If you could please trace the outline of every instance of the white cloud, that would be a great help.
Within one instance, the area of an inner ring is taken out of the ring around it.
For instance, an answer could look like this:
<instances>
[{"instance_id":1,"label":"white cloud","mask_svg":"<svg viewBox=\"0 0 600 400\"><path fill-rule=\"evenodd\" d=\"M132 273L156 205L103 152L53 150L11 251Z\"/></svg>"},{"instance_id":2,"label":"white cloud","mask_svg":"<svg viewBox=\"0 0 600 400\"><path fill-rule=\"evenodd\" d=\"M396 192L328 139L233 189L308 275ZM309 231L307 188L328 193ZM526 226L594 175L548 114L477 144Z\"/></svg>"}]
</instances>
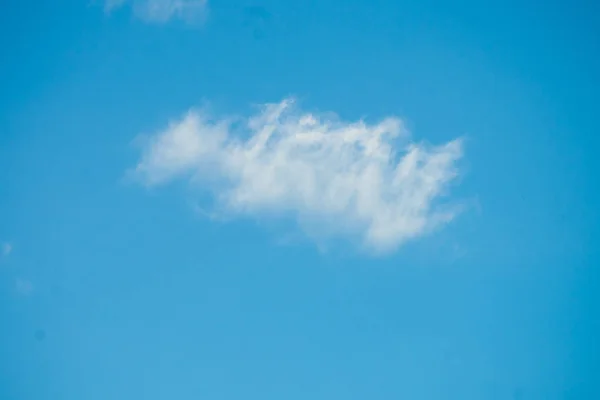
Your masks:
<instances>
[{"instance_id":1,"label":"white cloud","mask_svg":"<svg viewBox=\"0 0 600 400\"><path fill-rule=\"evenodd\" d=\"M15 288L16 290L20 295L27 296L33 293L34 288L32 282L28 280L19 278L17 278L15 282Z\"/></svg>"},{"instance_id":2,"label":"white cloud","mask_svg":"<svg viewBox=\"0 0 600 400\"><path fill-rule=\"evenodd\" d=\"M334 116L322 116L298 111L288 99L276 104L267 104L253 117L241 120L215 119L200 111L192 110L160 132L144 139L140 161L131 173L145 185L154 186L182 177L211 190L220 210L230 215L246 215L283 214L294 215L311 234L344 235L357 235L366 246L378 252L392 251L409 239L422 235L454 218L459 209L435 204L458 173L456 164L462 155L462 139L457 139L435 147L411 141L399 118L386 118L373 125L363 121L349 122L340 121Z\"/></svg>"},{"instance_id":3,"label":"white cloud","mask_svg":"<svg viewBox=\"0 0 600 400\"><path fill-rule=\"evenodd\" d=\"M6 243L2 243L1 250L2 255L6 257L7 256L12 252L13 247L11 243L9 242L4 242Z\"/></svg>"},{"instance_id":4,"label":"white cloud","mask_svg":"<svg viewBox=\"0 0 600 400\"><path fill-rule=\"evenodd\" d=\"M176 18L191 22L202 20L206 14L207 8L207 0L105 0L105 11L110 12L127 4L130 4L136 16L148 22L155 23L163 23Z\"/></svg>"}]
</instances>

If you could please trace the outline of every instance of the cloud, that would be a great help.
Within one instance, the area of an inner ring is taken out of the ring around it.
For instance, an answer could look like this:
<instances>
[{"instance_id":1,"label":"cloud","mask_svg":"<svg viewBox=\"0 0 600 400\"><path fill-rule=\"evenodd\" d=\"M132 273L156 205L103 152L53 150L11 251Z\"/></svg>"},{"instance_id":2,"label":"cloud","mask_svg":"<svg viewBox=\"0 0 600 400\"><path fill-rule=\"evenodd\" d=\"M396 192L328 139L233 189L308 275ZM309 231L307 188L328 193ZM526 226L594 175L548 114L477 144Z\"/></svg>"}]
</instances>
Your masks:
<instances>
[{"instance_id":1,"label":"cloud","mask_svg":"<svg viewBox=\"0 0 600 400\"><path fill-rule=\"evenodd\" d=\"M10 242L6 242L1 244L1 254L6 257L7 256L12 252L13 247L11 243Z\"/></svg>"},{"instance_id":2,"label":"cloud","mask_svg":"<svg viewBox=\"0 0 600 400\"><path fill-rule=\"evenodd\" d=\"M340 121L335 115L319 115L298 110L291 98L276 104L265 104L253 117L240 119L214 118L205 112L193 109L155 134L144 138L140 161L131 172L134 178L148 186L158 186L179 178L185 178L197 185L210 190L219 210L232 216L293 215L310 235L355 236L370 249L379 252L392 251L408 240L422 235L452 220L458 212L458 206L438 204L448 186L458 175L457 163L462 156L462 142L460 138L438 146L432 146L412 141L400 118L390 117L373 124L361 120L353 122Z\"/></svg>"},{"instance_id":3,"label":"cloud","mask_svg":"<svg viewBox=\"0 0 600 400\"><path fill-rule=\"evenodd\" d=\"M207 10L207 0L105 0L105 11L109 13L128 4L130 4L136 16L147 22L160 24L165 23L173 19L180 19L189 22L196 22L200 21L205 17Z\"/></svg>"},{"instance_id":4,"label":"cloud","mask_svg":"<svg viewBox=\"0 0 600 400\"><path fill-rule=\"evenodd\" d=\"M15 288L16 290L20 295L27 296L33 293L34 288L32 282L28 280L19 278L17 278L15 282Z\"/></svg>"}]
</instances>

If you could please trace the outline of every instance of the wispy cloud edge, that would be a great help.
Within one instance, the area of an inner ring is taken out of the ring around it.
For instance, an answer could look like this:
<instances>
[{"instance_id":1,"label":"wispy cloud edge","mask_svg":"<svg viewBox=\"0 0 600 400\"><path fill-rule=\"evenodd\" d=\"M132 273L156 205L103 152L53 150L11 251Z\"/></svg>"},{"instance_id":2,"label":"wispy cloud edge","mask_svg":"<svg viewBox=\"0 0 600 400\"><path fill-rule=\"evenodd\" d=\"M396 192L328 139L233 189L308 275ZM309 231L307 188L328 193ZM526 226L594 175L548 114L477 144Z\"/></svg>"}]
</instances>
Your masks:
<instances>
[{"instance_id":1,"label":"wispy cloud edge","mask_svg":"<svg viewBox=\"0 0 600 400\"><path fill-rule=\"evenodd\" d=\"M190 23L203 21L207 12L208 0L105 0L104 5L105 12L109 13L128 4L132 7L133 12L135 16L149 23L162 24L174 19L179 19Z\"/></svg>"},{"instance_id":2,"label":"wispy cloud edge","mask_svg":"<svg viewBox=\"0 0 600 400\"><path fill-rule=\"evenodd\" d=\"M13 247L12 243L8 242L5 242L1 244L1 252L2 256L6 257L9 256L13 249Z\"/></svg>"},{"instance_id":3,"label":"wispy cloud edge","mask_svg":"<svg viewBox=\"0 0 600 400\"><path fill-rule=\"evenodd\" d=\"M32 294L34 290L34 288L33 283L29 280L21 278L17 278L15 281L15 289L17 293L23 296L28 296Z\"/></svg>"}]
</instances>

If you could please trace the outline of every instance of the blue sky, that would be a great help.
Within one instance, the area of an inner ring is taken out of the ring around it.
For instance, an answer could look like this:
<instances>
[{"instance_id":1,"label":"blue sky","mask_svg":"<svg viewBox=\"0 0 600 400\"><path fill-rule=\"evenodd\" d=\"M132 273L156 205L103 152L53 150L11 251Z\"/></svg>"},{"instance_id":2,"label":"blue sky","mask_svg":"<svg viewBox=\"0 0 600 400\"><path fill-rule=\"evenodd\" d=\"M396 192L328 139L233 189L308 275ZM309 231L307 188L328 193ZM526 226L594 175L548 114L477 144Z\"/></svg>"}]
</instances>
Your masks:
<instances>
[{"instance_id":1,"label":"blue sky","mask_svg":"<svg viewBox=\"0 0 600 400\"><path fill-rule=\"evenodd\" d=\"M600 370L599 327L599 150L600 11L594 2L530 2L280 1L152 0L29 2L6 0L0 14L0 395L5 399L375 399L599 399L595 371Z\"/></svg>"}]
</instances>

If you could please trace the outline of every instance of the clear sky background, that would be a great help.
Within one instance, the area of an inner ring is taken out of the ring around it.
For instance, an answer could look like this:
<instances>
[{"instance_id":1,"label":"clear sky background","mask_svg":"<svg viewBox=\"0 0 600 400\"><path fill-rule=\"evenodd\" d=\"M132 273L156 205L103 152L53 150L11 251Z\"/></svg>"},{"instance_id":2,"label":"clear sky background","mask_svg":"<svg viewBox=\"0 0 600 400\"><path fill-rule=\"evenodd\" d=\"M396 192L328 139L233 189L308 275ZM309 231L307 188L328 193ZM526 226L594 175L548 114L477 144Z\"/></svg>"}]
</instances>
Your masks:
<instances>
[{"instance_id":1,"label":"clear sky background","mask_svg":"<svg viewBox=\"0 0 600 400\"><path fill-rule=\"evenodd\" d=\"M600 151L600 8L596 2L323 0L319 1L226 1L210 0L38 1L3 0L0 7L0 398L9 400L202 399L600 399L600 256L599 251ZM249 116L266 117L265 104L296 98L295 109L275 129L281 136L253 159L251 145L260 135L246 124ZM400 136L378 144L396 152L383 158L338 146L362 118L366 138L389 116L389 131ZM410 144L424 157L401 183L393 182L393 166L406 161ZM294 142L309 114L318 119L310 128L323 134L312 148ZM362 206L339 206L350 198L331 189L343 170L352 193L365 200ZM226 141L204 148L218 132ZM311 192L302 182L308 176L317 180ZM358 175L365 165L373 166L373 175ZM238 118L231 127L221 124L227 116ZM452 210L437 215L439 203ZM454 152L440 146L458 142Z\"/></svg>"}]
</instances>

